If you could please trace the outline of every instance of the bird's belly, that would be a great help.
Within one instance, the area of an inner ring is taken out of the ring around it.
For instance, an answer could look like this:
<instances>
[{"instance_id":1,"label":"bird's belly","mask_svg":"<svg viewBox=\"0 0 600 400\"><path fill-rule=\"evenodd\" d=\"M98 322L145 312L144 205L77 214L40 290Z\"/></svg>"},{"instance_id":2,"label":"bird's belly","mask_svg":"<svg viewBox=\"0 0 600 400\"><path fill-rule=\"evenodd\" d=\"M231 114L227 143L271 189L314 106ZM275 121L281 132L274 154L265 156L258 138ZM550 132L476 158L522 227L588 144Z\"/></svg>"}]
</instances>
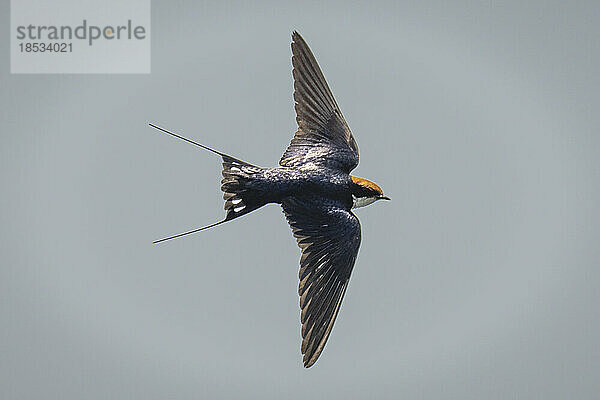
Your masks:
<instances>
[{"instance_id":1,"label":"bird's belly","mask_svg":"<svg viewBox=\"0 0 600 400\"><path fill-rule=\"evenodd\" d=\"M348 175L343 176L341 173L328 173L328 171L304 171L299 169L285 168L274 168L264 170L260 179L265 195L269 197L269 202L275 202L279 203L284 198L290 196L295 196L316 195L336 199L349 199L351 195L348 183Z\"/></svg>"}]
</instances>

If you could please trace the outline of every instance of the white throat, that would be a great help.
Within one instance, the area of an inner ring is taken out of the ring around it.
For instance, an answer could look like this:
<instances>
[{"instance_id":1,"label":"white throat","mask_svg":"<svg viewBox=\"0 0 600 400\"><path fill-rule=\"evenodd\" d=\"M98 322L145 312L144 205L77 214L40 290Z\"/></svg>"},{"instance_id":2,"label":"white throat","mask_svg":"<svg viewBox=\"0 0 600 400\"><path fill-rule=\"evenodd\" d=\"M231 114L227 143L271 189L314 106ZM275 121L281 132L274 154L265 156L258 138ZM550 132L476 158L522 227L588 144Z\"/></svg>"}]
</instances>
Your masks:
<instances>
[{"instance_id":1,"label":"white throat","mask_svg":"<svg viewBox=\"0 0 600 400\"><path fill-rule=\"evenodd\" d=\"M352 197L353 199L353 204L352 208L358 208L366 206L371 204L377 200L377 198L375 197L360 197L360 198L353 195Z\"/></svg>"}]
</instances>

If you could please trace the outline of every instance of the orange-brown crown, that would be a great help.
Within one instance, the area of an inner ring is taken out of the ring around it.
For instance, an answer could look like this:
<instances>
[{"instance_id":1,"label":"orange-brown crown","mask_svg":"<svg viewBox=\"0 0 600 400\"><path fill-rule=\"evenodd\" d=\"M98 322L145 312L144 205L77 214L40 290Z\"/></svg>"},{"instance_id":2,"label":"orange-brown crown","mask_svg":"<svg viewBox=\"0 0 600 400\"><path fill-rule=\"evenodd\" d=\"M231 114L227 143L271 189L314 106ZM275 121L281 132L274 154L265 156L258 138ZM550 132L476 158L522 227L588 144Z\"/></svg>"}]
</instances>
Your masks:
<instances>
[{"instance_id":1,"label":"orange-brown crown","mask_svg":"<svg viewBox=\"0 0 600 400\"><path fill-rule=\"evenodd\" d=\"M363 178L352 176L351 177L352 181L356 184L369 190L377 194L378 195L383 195L383 191L382 190L378 185L373 182Z\"/></svg>"}]
</instances>

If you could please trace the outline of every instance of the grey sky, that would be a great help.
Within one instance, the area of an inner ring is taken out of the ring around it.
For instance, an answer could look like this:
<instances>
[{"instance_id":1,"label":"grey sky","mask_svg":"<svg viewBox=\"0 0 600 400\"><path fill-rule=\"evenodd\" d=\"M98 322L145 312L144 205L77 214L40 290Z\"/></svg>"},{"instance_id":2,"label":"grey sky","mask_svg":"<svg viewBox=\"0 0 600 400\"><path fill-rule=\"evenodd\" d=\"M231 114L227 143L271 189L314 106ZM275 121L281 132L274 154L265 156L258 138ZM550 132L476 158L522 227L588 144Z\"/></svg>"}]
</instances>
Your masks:
<instances>
[{"instance_id":1,"label":"grey sky","mask_svg":"<svg viewBox=\"0 0 600 400\"><path fill-rule=\"evenodd\" d=\"M154 2L152 10L152 73L148 75L10 75L8 58L0 65L0 174L3 188L0 236L0 397L8 399L322 398L493 399L593 399L599 387L599 198L600 56L597 2L502 2L432 2L360 4L241 3L217 5L192 1ZM311 46L361 149L361 162L354 174L377 182L393 200L357 210L364 231L361 250L338 320L321 359L308 371L301 366L297 278L299 251L279 207L271 206L210 231L155 246L153 240L223 218L219 158L147 127L151 121L254 164L274 167L295 131L289 38L296 28ZM1 4L3 26L9 26L8 3ZM9 40L4 34L0 51L7 56Z\"/></svg>"}]
</instances>

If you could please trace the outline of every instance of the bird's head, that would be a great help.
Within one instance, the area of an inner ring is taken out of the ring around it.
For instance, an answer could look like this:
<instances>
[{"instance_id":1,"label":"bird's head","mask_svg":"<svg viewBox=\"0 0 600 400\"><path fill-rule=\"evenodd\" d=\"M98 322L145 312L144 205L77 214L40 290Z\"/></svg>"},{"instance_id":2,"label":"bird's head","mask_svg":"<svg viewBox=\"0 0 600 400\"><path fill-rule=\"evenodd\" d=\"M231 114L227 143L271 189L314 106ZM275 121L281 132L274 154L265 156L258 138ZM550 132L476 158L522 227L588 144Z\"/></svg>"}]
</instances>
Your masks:
<instances>
[{"instance_id":1,"label":"bird's head","mask_svg":"<svg viewBox=\"0 0 600 400\"><path fill-rule=\"evenodd\" d=\"M351 176L352 182L351 186L352 192L353 204L352 208L357 208L366 206L378 200L391 200L390 198L384 195L382 189L375 183L366 179L353 176Z\"/></svg>"}]
</instances>

